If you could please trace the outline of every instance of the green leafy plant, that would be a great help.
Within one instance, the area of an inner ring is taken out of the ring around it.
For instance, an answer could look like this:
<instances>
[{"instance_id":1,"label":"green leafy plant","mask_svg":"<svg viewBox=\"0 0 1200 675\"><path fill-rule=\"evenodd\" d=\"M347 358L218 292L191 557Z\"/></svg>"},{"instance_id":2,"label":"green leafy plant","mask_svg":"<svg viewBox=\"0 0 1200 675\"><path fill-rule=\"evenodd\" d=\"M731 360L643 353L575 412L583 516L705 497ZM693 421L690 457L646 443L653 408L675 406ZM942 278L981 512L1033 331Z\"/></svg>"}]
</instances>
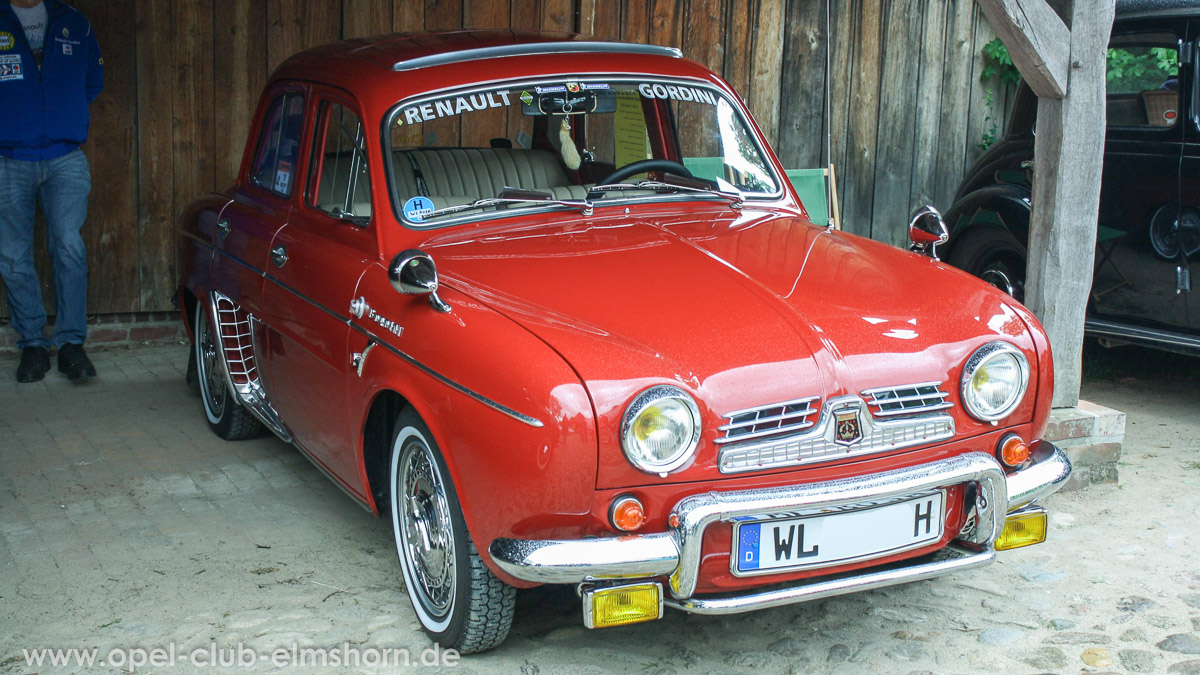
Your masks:
<instances>
[{"instance_id":1,"label":"green leafy plant","mask_svg":"<svg viewBox=\"0 0 1200 675\"><path fill-rule=\"evenodd\" d=\"M997 77L1002 84L1015 86L1021 82L1021 75L1013 62L1007 49L1000 38L996 38L983 46L982 51L984 66L980 74L981 81L987 81Z\"/></svg>"},{"instance_id":2,"label":"green leafy plant","mask_svg":"<svg viewBox=\"0 0 1200 675\"><path fill-rule=\"evenodd\" d=\"M1120 47L1107 49L1107 81L1110 92L1133 92L1160 88L1167 80L1178 77L1178 53L1175 48L1153 47Z\"/></svg>"}]
</instances>

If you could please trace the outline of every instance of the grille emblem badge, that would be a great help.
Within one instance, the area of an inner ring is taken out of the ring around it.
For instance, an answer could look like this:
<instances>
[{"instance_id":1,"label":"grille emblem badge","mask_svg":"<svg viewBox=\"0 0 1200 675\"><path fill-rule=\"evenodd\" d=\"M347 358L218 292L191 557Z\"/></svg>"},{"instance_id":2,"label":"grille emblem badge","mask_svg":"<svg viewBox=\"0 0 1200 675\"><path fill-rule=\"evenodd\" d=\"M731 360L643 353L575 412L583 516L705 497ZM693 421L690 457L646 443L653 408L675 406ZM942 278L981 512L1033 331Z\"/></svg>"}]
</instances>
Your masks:
<instances>
[{"instance_id":1,"label":"grille emblem badge","mask_svg":"<svg viewBox=\"0 0 1200 675\"><path fill-rule=\"evenodd\" d=\"M835 421L835 442L841 445L850 446L855 444L862 440L863 434L857 407L834 411Z\"/></svg>"}]
</instances>

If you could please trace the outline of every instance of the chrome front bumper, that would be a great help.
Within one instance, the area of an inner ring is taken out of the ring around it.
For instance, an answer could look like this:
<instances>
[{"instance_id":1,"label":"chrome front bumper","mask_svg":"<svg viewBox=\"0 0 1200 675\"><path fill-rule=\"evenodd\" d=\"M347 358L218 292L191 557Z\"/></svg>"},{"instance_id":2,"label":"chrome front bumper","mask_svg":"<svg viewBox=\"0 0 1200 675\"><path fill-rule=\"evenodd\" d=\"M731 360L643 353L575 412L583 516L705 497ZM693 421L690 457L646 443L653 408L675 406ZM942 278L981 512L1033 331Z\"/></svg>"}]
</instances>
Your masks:
<instances>
[{"instance_id":1,"label":"chrome front bumper","mask_svg":"<svg viewBox=\"0 0 1200 675\"><path fill-rule=\"evenodd\" d=\"M1003 528L1008 513L1057 490L1071 474L1071 464L1063 452L1047 441L1035 445L1033 464L1007 477L993 455L974 452L935 462L882 473L825 482L756 490L702 493L684 498L672 509L680 524L663 533L571 540L540 540L494 539L488 551L499 567L515 578L538 583L575 583L669 576L670 606L694 613L724 614L748 611L924 579L988 564L995 558L993 543ZM966 484L976 485L975 526L935 555L848 573L711 597L693 597L698 583L703 533L710 524L746 517L761 517L803 509L851 505Z\"/></svg>"}]
</instances>

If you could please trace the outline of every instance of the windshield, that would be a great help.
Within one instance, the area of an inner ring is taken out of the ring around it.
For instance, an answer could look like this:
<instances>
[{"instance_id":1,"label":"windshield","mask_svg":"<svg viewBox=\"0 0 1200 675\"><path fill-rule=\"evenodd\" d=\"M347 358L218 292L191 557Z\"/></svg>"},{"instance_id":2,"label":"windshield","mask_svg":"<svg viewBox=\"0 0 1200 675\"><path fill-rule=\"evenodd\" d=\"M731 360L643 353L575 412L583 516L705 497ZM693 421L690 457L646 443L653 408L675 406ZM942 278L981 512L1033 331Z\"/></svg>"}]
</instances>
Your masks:
<instances>
[{"instance_id":1,"label":"windshield","mask_svg":"<svg viewBox=\"0 0 1200 675\"><path fill-rule=\"evenodd\" d=\"M703 83L614 79L566 81L554 79L463 90L435 98L415 98L398 103L387 120L390 186L395 211L411 227L434 227L542 208L579 208L585 211L617 202L683 199L721 199L730 193L750 199L777 196L782 192L776 175L741 113L723 93ZM624 184L624 189L603 188L613 184Z\"/></svg>"}]
</instances>

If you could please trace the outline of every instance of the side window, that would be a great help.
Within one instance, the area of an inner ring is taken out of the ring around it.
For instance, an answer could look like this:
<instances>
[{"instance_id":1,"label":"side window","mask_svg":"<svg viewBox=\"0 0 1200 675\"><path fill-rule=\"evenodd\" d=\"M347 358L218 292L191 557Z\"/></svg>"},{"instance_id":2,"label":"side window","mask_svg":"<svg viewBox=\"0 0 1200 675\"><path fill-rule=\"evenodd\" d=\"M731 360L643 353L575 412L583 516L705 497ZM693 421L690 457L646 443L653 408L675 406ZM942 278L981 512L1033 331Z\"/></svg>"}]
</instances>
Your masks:
<instances>
[{"instance_id":1,"label":"side window","mask_svg":"<svg viewBox=\"0 0 1200 675\"><path fill-rule=\"evenodd\" d=\"M304 105L303 95L296 93L285 93L277 97L271 104L262 126L250 172L250 182L269 190L282 197L290 197L295 179L303 119Z\"/></svg>"},{"instance_id":2,"label":"side window","mask_svg":"<svg viewBox=\"0 0 1200 675\"><path fill-rule=\"evenodd\" d=\"M1177 39L1173 34L1156 33L1115 37L1110 44L1107 55L1107 126L1112 127L1173 127L1179 118L1179 72Z\"/></svg>"},{"instance_id":3,"label":"side window","mask_svg":"<svg viewBox=\"0 0 1200 675\"><path fill-rule=\"evenodd\" d=\"M316 137L313 144L312 170L309 181L308 198L311 205L338 218L367 220L372 214L369 170L365 146L365 130L360 118L354 111L337 103L324 103L321 107L321 119L315 128Z\"/></svg>"}]
</instances>

